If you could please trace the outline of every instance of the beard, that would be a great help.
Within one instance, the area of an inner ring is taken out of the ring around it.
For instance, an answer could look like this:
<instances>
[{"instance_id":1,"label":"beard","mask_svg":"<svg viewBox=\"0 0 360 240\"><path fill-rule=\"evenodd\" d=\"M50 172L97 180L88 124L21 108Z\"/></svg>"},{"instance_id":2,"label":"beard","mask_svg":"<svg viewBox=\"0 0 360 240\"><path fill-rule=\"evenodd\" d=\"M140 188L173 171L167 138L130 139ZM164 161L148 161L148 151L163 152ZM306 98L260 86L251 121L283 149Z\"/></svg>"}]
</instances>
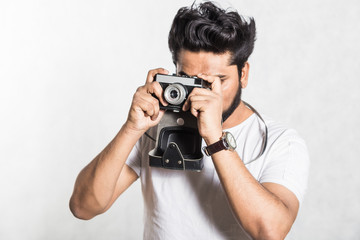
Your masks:
<instances>
[{"instance_id":1,"label":"beard","mask_svg":"<svg viewBox=\"0 0 360 240\"><path fill-rule=\"evenodd\" d=\"M239 84L239 86L235 96L230 106L223 112L222 116L223 122L225 122L235 110L239 105L241 101L241 95L242 91L241 84Z\"/></svg>"}]
</instances>

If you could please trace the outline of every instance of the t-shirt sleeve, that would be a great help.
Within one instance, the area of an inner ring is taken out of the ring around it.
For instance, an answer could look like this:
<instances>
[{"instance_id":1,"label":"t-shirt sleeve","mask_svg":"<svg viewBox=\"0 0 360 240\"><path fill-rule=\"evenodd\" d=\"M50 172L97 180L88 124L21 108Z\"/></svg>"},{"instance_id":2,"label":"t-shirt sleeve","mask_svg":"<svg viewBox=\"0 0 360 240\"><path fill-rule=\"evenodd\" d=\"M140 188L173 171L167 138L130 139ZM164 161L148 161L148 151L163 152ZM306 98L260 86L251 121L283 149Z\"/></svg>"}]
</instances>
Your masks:
<instances>
[{"instance_id":1,"label":"t-shirt sleeve","mask_svg":"<svg viewBox=\"0 0 360 240\"><path fill-rule=\"evenodd\" d=\"M299 137L297 133L293 130L289 130L281 136L279 138L273 146L269 153L269 158L266 162L265 166L259 181L261 183L270 182L282 185L294 193L301 204L306 191L309 172L309 168L310 162L306 145L303 139Z\"/></svg>"},{"instance_id":2,"label":"t-shirt sleeve","mask_svg":"<svg viewBox=\"0 0 360 240\"><path fill-rule=\"evenodd\" d=\"M139 177L140 177L141 169L141 152L139 151L140 147L140 139L135 145L131 151L126 161L126 163L130 168L134 170Z\"/></svg>"}]
</instances>

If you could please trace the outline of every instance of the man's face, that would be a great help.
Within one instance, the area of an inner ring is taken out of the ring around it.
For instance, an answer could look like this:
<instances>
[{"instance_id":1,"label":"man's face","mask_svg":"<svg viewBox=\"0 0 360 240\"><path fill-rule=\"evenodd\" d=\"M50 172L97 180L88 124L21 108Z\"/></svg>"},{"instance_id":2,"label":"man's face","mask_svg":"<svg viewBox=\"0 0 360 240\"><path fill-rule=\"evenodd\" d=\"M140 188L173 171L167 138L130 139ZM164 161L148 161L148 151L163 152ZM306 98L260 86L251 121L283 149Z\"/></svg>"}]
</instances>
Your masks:
<instances>
[{"instance_id":1,"label":"man's face","mask_svg":"<svg viewBox=\"0 0 360 240\"><path fill-rule=\"evenodd\" d=\"M202 74L218 76L221 80L223 103L223 113L229 112L229 109L236 108L239 102L233 101L237 98L240 98L239 88L240 84L237 66L235 65L229 65L231 56L230 53L219 54L215 54L211 52L206 52L202 51L198 52L193 52L186 50L181 50L178 55L177 70L177 74L182 75L195 76L201 73Z\"/></svg>"}]
</instances>

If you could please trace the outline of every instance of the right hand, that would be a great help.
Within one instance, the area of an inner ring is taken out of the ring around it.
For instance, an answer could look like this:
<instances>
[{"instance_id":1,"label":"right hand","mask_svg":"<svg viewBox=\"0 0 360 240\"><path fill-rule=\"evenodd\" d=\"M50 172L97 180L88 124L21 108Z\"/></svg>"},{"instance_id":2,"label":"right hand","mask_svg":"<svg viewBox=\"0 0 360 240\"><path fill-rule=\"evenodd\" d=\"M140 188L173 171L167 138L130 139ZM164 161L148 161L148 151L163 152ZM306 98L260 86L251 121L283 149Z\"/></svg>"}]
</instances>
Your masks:
<instances>
[{"instance_id":1,"label":"right hand","mask_svg":"<svg viewBox=\"0 0 360 240\"><path fill-rule=\"evenodd\" d=\"M166 106L167 104L163 97L163 90L159 83L154 80L154 76L159 73L162 74L168 74L169 72L162 68L158 68L149 71L147 77L146 84L138 88L134 95L125 126L129 129L138 132L142 134L150 128L158 124L163 116L165 111L160 109L159 104L159 100L162 105ZM157 98L157 99L152 95L153 93Z\"/></svg>"}]
</instances>

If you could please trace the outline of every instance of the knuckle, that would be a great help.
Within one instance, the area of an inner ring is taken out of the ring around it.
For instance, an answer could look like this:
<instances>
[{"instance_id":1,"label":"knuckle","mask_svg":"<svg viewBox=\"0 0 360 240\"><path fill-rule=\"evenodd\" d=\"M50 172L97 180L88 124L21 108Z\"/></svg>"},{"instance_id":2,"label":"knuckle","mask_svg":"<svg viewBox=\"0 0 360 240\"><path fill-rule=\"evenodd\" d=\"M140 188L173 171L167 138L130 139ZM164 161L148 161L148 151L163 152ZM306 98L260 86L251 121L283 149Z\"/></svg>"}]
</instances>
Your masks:
<instances>
[{"instance_id":1,"label":"knuckle","mask_svg":"<svg viewBox=\"0 0 360 240\"><path fill-rule=\"evenodd\" d=\"M190 95L190 96L198 93L201 88L194 88L189 95Z\"/></svg>"},{"instance_id":2,"label":"knuckle","mask_svg":"<svg viewBox=\"0 0 360 240\"><path fill-rule=\"evenodd\" d=\"M155 81L150 83L149 82L149 87L153 93L158 93L156 94L160 93L161 89L162 89L159 83Z\"/></svg>"},{"instance_id":3,"label":"knuckle","mask_svg":"<svg viewBox=\"0 0 360 240\"><path fill-rule=\"evenodd\" d=\"M157 90L160 86L161 87L160 83L156 81L154 81L150 83L151 87L152 87Z\"/></svg>"},{"instance_id":4,"label":"knuckle","mask_svg":"<svg viewBox=\"0 0 360 240\"><path fill-rule=\"evenodd\" d=\"M136 93L141 92L144 88L144 86L141 86L136 89Z\"/></svg>"},{"instance_id":5,"label":"knuckle","mask_svg":"<svg viewBox=\"0 0 360 240\"><path fill-rule=\"evenodd\" d=\"M153 97L152 96L151 103L152 105L156 107L158 104L159 106L159 102L158 99L157 99Z\"/></svg>"},{"instance_id":6,"label":"knuckle","mask_svg":"<svg viewBox=\"0 0 360 240\"><path fill-rule=\"evenodd\" d=\"M139 88L134 94L134 98L142 98L143 95L145 91L144 92L144 88Z\"/></svg>"},{"instance_id":7,"label":"knuckle","mask_svg":"<svg viewBox=\"0 0 360 240\"><path fill-rule=\"evenodd\" d=\"M141 94L139 92L135 92L135 94L133 96L133 101L135 101L139 98Z\"/></svg>"},{"instance_id":8,"label":"knuckle","mask_svg":"<svg viewBox=\"0 0 360 240\"><path fill-rule=\"evenodd\" d=\"M152 104L148 102L146 102L145 107L147 112L152 112L154 108Z\"/></svg>"},{"instance_id":9,"label":"knuckle","mask_svg":"<svg viewBox=\"0 0 360 240\"><path fill-rule=\"evenodd\" d=\"M189 97L189 101L193 104L195 104L197 96L198 95L192 95L190 96Z\"/></svg>"},{"instance_id":10,"label":"knuckle","mask_svg":"<svg viewBox=\"0 0 360 240\"><path fill-rule=\"evenodd\" d=\"M152 69L148 71L148 75L153 75L160 72L164 72L166 70L163 68L154 68L156 69Z\"/></svg>"},{"instance_id":11,"label":"knuckle","mask_svg":"<svg viewBox=\"0 0 360 240\"><path fill-rule=\"evenodd\" d=\"M148 75L152 75L155 71L156 73L156 69L152 69L148 71Z\"/></svg>"}]
</instances>

